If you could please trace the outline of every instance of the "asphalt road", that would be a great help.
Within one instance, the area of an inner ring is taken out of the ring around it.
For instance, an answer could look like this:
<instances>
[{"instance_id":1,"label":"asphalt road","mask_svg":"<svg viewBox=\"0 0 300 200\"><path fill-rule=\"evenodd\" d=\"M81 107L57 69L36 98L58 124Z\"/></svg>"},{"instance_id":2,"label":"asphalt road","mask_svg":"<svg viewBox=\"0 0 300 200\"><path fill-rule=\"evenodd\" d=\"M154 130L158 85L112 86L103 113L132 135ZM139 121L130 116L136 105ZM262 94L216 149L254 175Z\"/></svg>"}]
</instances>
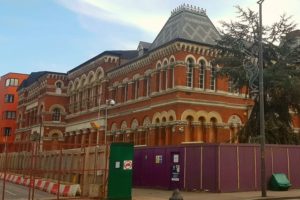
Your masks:
<instances>
[{"instance_id":1,"label":"asphalt road","mask_svg":"<svg viewBox=\"0 0 300 200\"><path fill-rule=\"evenodd\" d=\"M6 198L2 199L3 189L3 180L0 180L0 200L28 200L28 196L29 188L24 186L15 184L8 182L6 182L5 187L5 197ZM55 197L55 195L52 195L48 193L35 189L34 195L34 199L36 200L40 200L52 197Z\"/></svg>"}]
</instances>

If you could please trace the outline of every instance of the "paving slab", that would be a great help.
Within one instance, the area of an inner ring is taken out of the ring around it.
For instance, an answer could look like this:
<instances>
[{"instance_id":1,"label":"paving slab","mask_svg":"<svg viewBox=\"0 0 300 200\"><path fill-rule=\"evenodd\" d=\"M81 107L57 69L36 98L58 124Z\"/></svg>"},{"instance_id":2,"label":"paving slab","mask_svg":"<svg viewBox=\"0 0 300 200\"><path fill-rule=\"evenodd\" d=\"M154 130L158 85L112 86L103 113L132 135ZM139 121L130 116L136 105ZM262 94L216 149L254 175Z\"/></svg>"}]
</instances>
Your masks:
<instances>
[{"instance_id":1,"label":"paving slab","mask_svg":"<svg viewBox=\"0 0 300 200\"><path fill-rule=\"evenodd\" d=\"M265 199L263 200L282 199L295 199L300 200L300 189L293 189L286 191L267 191L267 197L263 198L261 196L261 192L259 191L245 192L223 193L196 192L192 192L180 191L180 193L184 200L202 200L200 199L207 200L258 200ZM162 190L146 189L134 188L132 195L133 196L132 200L169 200L173 192L174 191Z\"/></svg>"}]
</instances>

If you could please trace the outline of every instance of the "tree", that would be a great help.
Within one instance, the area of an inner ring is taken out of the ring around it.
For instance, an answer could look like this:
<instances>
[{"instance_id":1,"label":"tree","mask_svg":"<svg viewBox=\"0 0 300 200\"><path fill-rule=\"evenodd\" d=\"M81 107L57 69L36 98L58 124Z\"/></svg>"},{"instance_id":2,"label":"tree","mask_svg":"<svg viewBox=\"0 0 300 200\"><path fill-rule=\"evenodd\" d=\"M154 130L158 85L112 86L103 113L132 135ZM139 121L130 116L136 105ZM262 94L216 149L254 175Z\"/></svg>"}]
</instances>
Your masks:
<instances>
[{"instance_id":1,"label":"tree","mask_svg":"<svg viewBox=\"0 0 300 200\"><path fill-rule=\"evenodd\" d=\"M300 137L293 132L290 112L300 113L300 68L297 59L299 59L299 47L293 47L293 40L285 36L296 28L295 24L291 22L291 18L283 14L279 21L270 26L263 27L263 53L265 110L266 143L285 144L300 144ZM249 9L243 9L237 5L238 15L236 22L222 22L221 38L215 47L218 51L220 55L214 62L218 64L223 65L222 69L218 72L220 76L225 76L230 78L235 88L241 88L246 87L249 95L253 100L254 104L249 119L238 135L240 142L248 142L250 138L255 138L260 135L259 126L259 105L258 84L258 67L257 67L259 43L259 18L257 13Z\"/></svg>"}]
</instances>

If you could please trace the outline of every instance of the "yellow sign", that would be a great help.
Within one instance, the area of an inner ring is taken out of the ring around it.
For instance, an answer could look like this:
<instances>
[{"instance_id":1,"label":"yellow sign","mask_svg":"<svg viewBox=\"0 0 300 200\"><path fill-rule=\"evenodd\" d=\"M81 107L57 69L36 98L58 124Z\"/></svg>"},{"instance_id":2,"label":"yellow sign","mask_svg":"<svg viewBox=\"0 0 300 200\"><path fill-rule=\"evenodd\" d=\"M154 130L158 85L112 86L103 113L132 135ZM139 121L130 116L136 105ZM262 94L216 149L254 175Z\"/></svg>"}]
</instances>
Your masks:
<instances>
[{"instance_id":1,"label":"yellow sign","mask_svg":"<svg viewBox=\"0 0 300 200\"><path fill-rule=\"evenodd\" d=\"M100 127L100 125L96 122L90 122L91 127L95 129L99 129Z\"/></svg>"}]
</instances>

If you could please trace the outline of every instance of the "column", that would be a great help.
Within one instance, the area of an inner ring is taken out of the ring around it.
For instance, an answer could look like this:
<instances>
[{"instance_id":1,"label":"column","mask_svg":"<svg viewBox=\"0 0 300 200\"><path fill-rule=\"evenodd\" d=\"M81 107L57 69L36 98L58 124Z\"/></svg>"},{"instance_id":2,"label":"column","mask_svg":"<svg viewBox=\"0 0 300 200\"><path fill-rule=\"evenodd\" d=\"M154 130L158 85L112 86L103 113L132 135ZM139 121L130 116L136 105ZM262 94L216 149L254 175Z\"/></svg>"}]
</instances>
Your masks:
<instances>
[{"instance_id":1,"label":"column","mask_svg":"<svg viewBox=\"0 0 300 200\"><path fill-rule=\"evenodd\" d=\"M80 131L76 131L74 137L74 145L76 145L71 148L78 148L79 138Z\"/></svg>"}]
</instances>

